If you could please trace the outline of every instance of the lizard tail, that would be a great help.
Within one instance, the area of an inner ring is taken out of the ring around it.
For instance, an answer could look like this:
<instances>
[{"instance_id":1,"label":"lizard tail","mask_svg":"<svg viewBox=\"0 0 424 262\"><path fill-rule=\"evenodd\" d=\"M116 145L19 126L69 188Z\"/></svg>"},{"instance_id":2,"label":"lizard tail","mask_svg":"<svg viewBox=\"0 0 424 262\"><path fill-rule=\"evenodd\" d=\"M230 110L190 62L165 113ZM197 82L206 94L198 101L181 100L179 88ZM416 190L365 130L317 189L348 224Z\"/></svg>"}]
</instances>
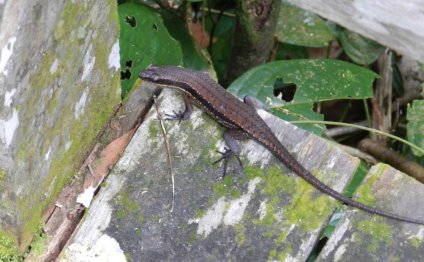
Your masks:
<instances>
[{"instance_id":1,"label":"lizard tail","mask_svg":"<svg viewBox=\"0 0 424 262\"><path fill-rule=\"evenodd\" d=\"M292 156L284 146L279 143L279 145L274 144L275 146L269 149L282 163L313 186L317 189L326 194L345 204L359 209L372 214L375 214L392 219L400 221L422 225L424 225L424 220L410 218L399 215L368 206L364 204L351 199L340 193L331 188L323 183L319 180L307 170Z\"/></svg>"}]
</instances>

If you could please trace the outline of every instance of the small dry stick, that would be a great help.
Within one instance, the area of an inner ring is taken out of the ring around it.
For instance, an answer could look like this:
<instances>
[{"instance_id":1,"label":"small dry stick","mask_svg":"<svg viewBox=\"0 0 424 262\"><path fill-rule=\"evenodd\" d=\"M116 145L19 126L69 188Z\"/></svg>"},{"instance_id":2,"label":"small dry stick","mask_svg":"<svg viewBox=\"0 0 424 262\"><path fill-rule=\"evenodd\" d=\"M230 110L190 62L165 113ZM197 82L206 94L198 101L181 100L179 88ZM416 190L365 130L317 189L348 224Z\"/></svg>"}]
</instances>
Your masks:
<instances>
[{"instance_id":1,"label":"small dry stick","mask_svg":"<svg viewBox=\"0 0 424 262\"><path fill-rule=\"evenodd\" d=\"M156 98L154 94L153 98L159 121L160 121L162 132L164 139L167 156L168 166L169 164L169 169L171 177L172 185L172 204L170 212L173 212L175 201L175 189L174 174L173 170L172 159L170 153L169 144L165 127L163 123L164 123L163 119L159 111L159 107Z\"/></svg>"}]
</instances>

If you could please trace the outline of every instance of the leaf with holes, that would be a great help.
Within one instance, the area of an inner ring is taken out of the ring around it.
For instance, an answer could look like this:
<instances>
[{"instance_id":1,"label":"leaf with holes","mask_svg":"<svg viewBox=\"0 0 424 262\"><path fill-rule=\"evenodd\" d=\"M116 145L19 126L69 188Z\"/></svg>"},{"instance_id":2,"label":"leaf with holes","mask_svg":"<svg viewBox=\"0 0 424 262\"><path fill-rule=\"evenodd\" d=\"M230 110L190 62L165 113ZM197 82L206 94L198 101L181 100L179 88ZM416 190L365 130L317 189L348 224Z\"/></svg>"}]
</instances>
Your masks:
<instances>
[{"instance_id":1,"label":"leaf with holes","mask_svg":"<svg viewBox=\"0 0 424 262\"><path fill-rule=\"evenodd\" d=\"M408 140L416 145L421 148L424 148L424 120L423 116L424 108L424 100L414 100L412 106L408 107L407 120L408 118L407 134ZM423 153L413 148L412 151L416 156L422 157Z\"/></svg>"},{"instance_id":2,"label":"leaf with holes","mask_svg":"<svg viewBox=\"0 0 424 262\"><path fill-rule=\"evenodd\" d=\"M121 74L122 96L125 97L131 89L137 79L139 72L146 68L149 64L166 65L182 65L182 52L179 44L168 32L159 14L152 9L142 4L130 3L126 3L118 6L118 10L121 30L120 43L121 67Z\"/></svg>"},{"instance_id":3,"label":"leaf with holes","mask_svg":"<svg viewBox=\"0 0 424 262\"><path fill-rule=\"evenodd\" d=\"M353 64L337 60L324 59L310 60L298 59L300 60L288 60L272 62L253 68L244 74L231 84L228 90L237 96L242 98L246 95L255 97L261 101L269 108L283 112L278 114L282 118L288 120L322 120L322 116L312 111L314 103L327 100L348 99L362 99L372 97L372 84L377 75L371 71ZM304 128L317 134L321 134L325 128L321 125L318 129L316 126L313 128ZM279 93L276 97L275 93Z\"/></svg>"},{"instance_id":4,"label":"leaf with holes","mask_svg":"<svg viewBox=\"0 0 424 262\"><path fill-rule=\"evenodd\" d=\"M283 3L280 10L278 23L275 35L279 41L295 45L313 47L325 47L334 37L326 22L316 15L295 6L289 4Z\"/></svg>"}]
</instances>

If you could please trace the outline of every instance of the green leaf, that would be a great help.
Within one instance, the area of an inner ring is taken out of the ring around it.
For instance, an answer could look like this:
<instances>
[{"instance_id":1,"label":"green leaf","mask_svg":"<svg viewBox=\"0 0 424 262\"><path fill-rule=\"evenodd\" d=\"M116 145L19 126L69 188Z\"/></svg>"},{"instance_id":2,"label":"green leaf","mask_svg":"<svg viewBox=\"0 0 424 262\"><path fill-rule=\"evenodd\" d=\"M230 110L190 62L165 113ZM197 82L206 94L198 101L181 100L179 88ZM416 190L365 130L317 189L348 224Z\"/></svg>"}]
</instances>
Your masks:
<instances>
[{"instance_id":1,"label":"green leaf","mask_svg":"<svg viewBox=\"0 0 424 262\"><path fill-rule=\"evenodd\" d=\"M337 60L324 59L312 60L300 60L287 60L272 62L253 68L244 74L231 84L228 90L232 93L239 97L243 97L247 95L255 97L275 111L283 112L277 115L286 120L322 120L322 116L313 111L313 104L322 101L340 99L362 99L372 97L372 84L377 75L371 71L353 64ZM297 87L292 101L286 102L274 96L274 88L276 81L282 81L284 83L294 83ZM315 133L320 134L324 130L324 126L315 126L306 129Z\"/></svg>"},{"instance_id":2,"label":"green leaf","mask_svg":"<svg viewBox=\"0 0 424 262\"><path fill-rule=\"evenodd\" d=\"M211 55L213 64L218 76L218 79L222 79L226 72L231 50L232 44L232 39L235 28L236 22L234 18L225 16L221 16L211 37L213 37L213 42L211 51ZM205 24L206 30L210 33L213 26L211 19L205 19Z\"/></svg>"},{"instance_id":3,"label":"green leaf","mask_svg":"<svg viewBox=\"0 0 424 262\"><path fill-rule=\"evenodd\" d=\"M376 61L381 54L384 50L384 47L373 41L363 37L360 35L346 29L341 29L338 35L338 39L345 52L353 62L362 65L369 65Z\"/></svg>"},{"instance_id":4,"label":"green leaf","mask_svg":"<svg viewBox=\"0 0 424 262\"><path fill-rule=\"evenodd\" d=\"M408 121L407 128L407 136L409 141L421 148L424 148L424 119L423 115L424 109L424 100L415 100L412 105L408 109L407 117ZM412 147L412 151L415 155L420 157L424 155L423 153L413 148Z\"/></svg>"},{"instance_id":5,"label":"green leaf","mask_svg":"<svg viewBox=\"0 0 424 262\"><path fill-rule=\"evenodd\" d=\"M276 32L276 36L279 41L295 45L314 47L323 47L327 46L329 41L334 39L332 32L324 20L312 13L291 5L283 3L281 7Z\"/></svg>"},{"instance_id":6,"label":"green leaf","mask_svg":"<svg viewBox=\"0 0 424 262\"><path fill-rule=\"evenodd\" d=\"M130 3L126 3L118 6L118 10L121 30L120 43L121 67L121 74L122 96L125 97L131 89L138 77L138 73L151 64L162 65L182 65L182 53L181 48L178 42L170 36L159 14L152 9L142 4Z\"/></svg>"},{"instance_id":7,"label":"green leaf","mask_svg":"<svg viewBox=\"0 0 424 262\"><path fill-rule=\"evenodd\" d=\"M174 38L180 42L183 54L184 67L186 67L201 71L207 71L210 67L207 59L201 52L196 50L196 46L194 40L188 32L183 20L173 12L162 8L162 15L165 24L173 38Z\"/></svg>"}]
</instances>

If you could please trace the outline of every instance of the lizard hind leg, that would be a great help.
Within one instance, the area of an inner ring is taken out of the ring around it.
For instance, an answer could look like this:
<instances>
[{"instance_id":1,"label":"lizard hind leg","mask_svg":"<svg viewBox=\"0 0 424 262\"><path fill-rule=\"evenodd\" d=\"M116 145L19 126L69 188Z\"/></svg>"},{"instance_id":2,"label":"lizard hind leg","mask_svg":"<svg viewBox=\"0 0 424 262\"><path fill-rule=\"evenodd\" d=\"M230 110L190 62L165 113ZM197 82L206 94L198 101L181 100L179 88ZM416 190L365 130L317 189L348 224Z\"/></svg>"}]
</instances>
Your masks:
<instances>
[{"instance_id":1,"label":"lizard hind leg","mask_svg":"<svg viewBox=\"0 0 424 262\"><path fill-rule=\"evenodd\" d=\"M224 150L224 152L220 152L218 151L222 156L221 158L214 162L214 164L223 161L224 168L223 173L223 177L225 177L229 160L234 156L237 159L240 166L241 170L243 170L243 165L240 159L239 155L241 151L240 149L238 140L243 140L249 138L247 134L243 131L239 129L229 129L224 132L224 133L223 137L227 147Z\"/></svg>"}]
</instances>

